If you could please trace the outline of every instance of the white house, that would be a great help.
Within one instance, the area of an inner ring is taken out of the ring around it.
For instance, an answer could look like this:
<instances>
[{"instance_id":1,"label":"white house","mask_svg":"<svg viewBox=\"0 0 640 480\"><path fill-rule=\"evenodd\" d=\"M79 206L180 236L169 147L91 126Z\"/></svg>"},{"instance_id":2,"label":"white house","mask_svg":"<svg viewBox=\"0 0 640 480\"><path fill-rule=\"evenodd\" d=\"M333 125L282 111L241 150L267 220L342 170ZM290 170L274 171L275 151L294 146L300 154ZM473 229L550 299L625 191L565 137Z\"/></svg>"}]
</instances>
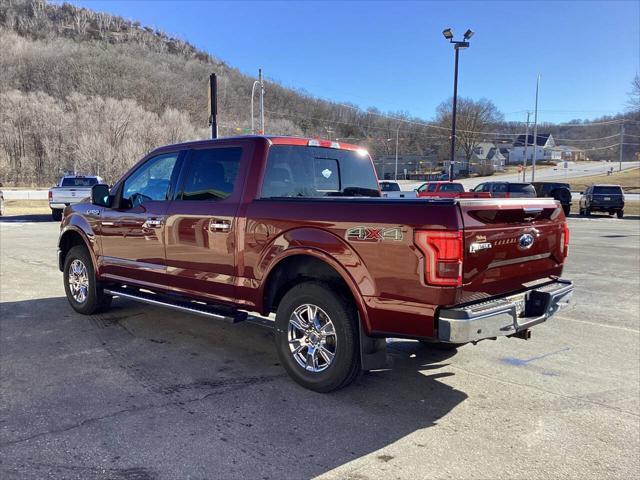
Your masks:
<instances>
[{"instance_id":1,"label":"white house","mask_svg":"<svg viewBox=\"0 0 640 480\"><path fill-rule=\"evenodd\" d=\"M470 171L474 173L487 170L494 171L503 171L505 166L506 158L501 149L491 142L480 142L475 146L470 162Z\"/></svg>"},{"instance_id":2,"label":"white house","mask_svg":"<svg viewBox=\"0 0 640 480\"><path fill-rule=\"evenodd\" d=\"M555 148L555 142L551 134L537 134L536 141L535 152L537 161L543 160L548 161L561 161L561 152ZM519 135L515 141L509 152L508 164L520 164L523 162L525 147L525 135ZM530 163L533 159L534 152L533 135L529 135L527 141L527 163Z\"/></svg>"}]
</instances>

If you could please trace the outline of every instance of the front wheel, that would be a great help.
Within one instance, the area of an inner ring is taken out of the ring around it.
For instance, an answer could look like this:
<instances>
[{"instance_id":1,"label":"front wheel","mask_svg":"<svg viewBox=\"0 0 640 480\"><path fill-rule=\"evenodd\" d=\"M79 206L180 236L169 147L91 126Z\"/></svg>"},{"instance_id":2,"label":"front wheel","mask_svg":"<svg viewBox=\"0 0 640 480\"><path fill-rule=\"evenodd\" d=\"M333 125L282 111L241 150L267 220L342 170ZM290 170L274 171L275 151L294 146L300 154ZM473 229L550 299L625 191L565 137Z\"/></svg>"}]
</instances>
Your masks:
<instances>
[{"instance_id":1,"label":"front wheel","mask_svg":"<svg viewBox=\"0 0 640 480\"><path fill-rule=\"evenodd\" d=\"M352 301L340 292L326 284L314 282L305 282L290 289L283 297L277 310L275 339L277 352L284 368L295 381L306 388L319 392L327 392L347 386L357 377L361 370L358 342L357 313Z\"/></svg>"},{"instance_id":2,"label":"front wheel","mask_svg":"<svg viewBox=\"0 0 640 480\"><path fill-rule=\"evenodd\" d=\"M83 246L75 246L69 250L66 256L63 271L65 292L68 300L73 309L79 313L89 315L107 310L111 303L112 297L104 292L101 284L97 282L91 258L87 249Z\"/></svg>"}]
</instances>

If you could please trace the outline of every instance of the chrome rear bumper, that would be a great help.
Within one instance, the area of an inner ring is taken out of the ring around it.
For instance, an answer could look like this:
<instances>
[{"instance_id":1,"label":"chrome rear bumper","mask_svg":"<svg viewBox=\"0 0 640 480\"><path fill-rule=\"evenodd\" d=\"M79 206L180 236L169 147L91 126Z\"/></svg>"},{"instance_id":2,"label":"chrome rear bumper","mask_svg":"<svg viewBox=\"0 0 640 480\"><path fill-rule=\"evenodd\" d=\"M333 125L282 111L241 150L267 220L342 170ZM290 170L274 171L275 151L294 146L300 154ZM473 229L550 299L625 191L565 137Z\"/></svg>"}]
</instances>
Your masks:
<instances>
[{"instance_id":1,"label":"chrome rear bumper","mask_svg":"<svg viewBox=\"0 0 640 480\"><path fill-rule=\"evenodd\" d=\"M562 308L570 304L574 287L571 281L559 279L512 296L485 301L454 308L440 310L438 317L438 338L440 342L457 343L465 343L502 336L508 336L516 334L545 321Z\"/></svg>"}]
</instances>

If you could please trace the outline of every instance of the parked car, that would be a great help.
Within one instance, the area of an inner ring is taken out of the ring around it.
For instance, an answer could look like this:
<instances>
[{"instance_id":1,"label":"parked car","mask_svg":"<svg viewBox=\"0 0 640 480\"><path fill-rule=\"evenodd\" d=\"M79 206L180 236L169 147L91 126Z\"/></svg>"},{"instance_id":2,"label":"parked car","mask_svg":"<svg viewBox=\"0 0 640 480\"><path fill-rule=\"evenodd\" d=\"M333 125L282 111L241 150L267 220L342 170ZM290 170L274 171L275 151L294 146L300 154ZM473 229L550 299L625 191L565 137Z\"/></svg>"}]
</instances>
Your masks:
<instances>
[{"instance_id":1,"label":"parked car","mask_svg":"<svg viewBox=\"0 0 640 480\"><path fill-rule=\"evenodd\" d=\"M579 207L580 215L589 216L593 212L603 212L611 215L616 214L618 218L623 218L624 214L624 205L625 201L622 189L619 185L606 185L602 184L589 186L581 197Z\"/></svg>"},{"instance_id":2,"label":"parked car","mask_svg":"<svg viewBox=\"0 0 640 480\"><path fill-rule=\"evenodd\" d=\"M108 309L114 295L236 323L247 318L247 312L275 313L275 347L284 368L297 383L322 393L346 386L363 370L385 368L386 337L412 338L454 348L460 344L503 336L529 338L531 327L547 320L571 299L573 283L560 279L568 250L569 234L564 215L552 215L556 203L550 199L414 199L400 200L381 198L373 164L367 152L355 146L322 140L272 136L251 136L226 138L164 146L148 154L112 187L93 185L91 199L65 208L58 245L58 261L68 302L78 313L91 314Z\"/></svg>"},{"instance_id":3,"label":"parked car","mask_svg":"<svg viewBox=\"0 0 640 480\"><path fill-rule=\"evenodd\" d=\"M102 177L96 176L64 175L59 181L57 186L51 188L48 193L49 206L51 210L53 220L61 221L63 209L67 206L77 203L91 195L91 186L103 183Z\"/></svg>"},{"instance_id":4,"label":"parked car","mask_svg":"<svg viewBox=\"0 0 640 480\"><path fill-rule=\"evenodd\" d=\"M534 188L531 184L527 183L497 182L485 182L476 186L472 191L475 192L485 192L490 193L491 197L496 198L532 198L536 197L536 192Z\"/></svg>"},{"instance_id":5,"label":"parked car","mask_svg":"<svg viewBox=\"0 0 640 480\"><path fill-rule=\"evenodd\" d=\"M463 185L457 182L441 181L433 181L431 182L426 182L416 189L417 196L421 198L428 197L451 198L487 198L491 195L487 193L466 192Z\"/></svg>"},{"instance_id":6,"label":"parked car","mask_svg":"<svg viewBox=\"0 0 640 480\"><path fill-rule=\"evenodd\" d=\"M3 193L0 189L0 216L3 216L5 211L5 202Z\"/></svg>"},{"instance_id":7,"label":"parked car","mask_svg":"<svg viewBox=\"0 0 640 480\"><path fill-rule=\"evenodd\" d=\"M534 187L537 197L550 197L560 202L564 211L565 216L569 216L572 203L571 187L568 183L552 182L534 182L530 185Z\"/></svg>"},{"instance_id":8,"label":"parked car","mask_svg":"<svg viewBox=\"0 0 640 480\"><path fill-rule=\"evenodd\" d=\"M390 198L416 198L416 191L401 191L399 184L397 182L389 181L380 181L379 183L381 192L383 197Z\"/></svg>"}]
</instances>

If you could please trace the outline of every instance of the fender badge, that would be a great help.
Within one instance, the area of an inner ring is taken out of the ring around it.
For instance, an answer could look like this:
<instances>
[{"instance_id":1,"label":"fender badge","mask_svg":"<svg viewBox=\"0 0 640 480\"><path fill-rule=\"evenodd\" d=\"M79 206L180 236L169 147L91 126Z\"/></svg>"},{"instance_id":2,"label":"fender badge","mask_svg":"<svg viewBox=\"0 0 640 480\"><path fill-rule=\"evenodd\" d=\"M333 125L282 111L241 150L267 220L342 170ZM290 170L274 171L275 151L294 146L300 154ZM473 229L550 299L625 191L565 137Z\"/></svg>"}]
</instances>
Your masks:
<instances>
[{"instance_id":1,"label":"fender badge","mask_svg":"<svg viewBox=\"0 0 640 480\"><path fill-rule=\"evenodd\" d=\"M490 249L492 248L492 244L488 242L475 242L469 245L469 252L471 253L475 253L482 250Z\"/></svg>"}]
</instances>

